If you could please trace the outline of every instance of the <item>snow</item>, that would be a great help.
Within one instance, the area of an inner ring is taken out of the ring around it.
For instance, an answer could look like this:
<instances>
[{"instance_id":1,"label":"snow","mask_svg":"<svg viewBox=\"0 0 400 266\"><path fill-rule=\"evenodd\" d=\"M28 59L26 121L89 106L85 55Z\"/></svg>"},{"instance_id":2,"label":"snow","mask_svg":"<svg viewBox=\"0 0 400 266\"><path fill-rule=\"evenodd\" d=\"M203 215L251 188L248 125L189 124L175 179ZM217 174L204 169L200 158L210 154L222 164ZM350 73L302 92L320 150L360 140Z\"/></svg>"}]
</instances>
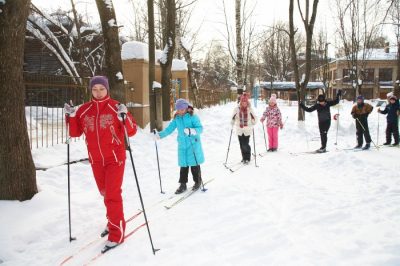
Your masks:
<instances>
[{"instance_id":1,"label":"snow","mask_svg":"<svg viewBox=\"0 0 400 266\"><path fill-rule=\"evenodd\" d=\"M103 0L107 8L112 9L113 7L112 0Z\"/></svg>"},{"instance_id":2,"label":"snow","mask_svg":"<svg viewBox=\"0 0 400 266\"><path fill-rule=\"evenodd\" d=\"M110 19L108 22L109 27L117 27L117 25L115 19Z\"/></svg>"},{"instance_id":3,"label":"snow","mask_svg":"<svg viewBox=\"0 0 400 266\"><path fill-rule=\"evenodd\" d=\"M253 163L231 174L222 164L225 160L231 128L229 121L235 103L199 110L204 129L202 139L206 160L202 168L203 180L216 179L207 185L208 192L198 192L172 209L167 211L159 202L173 194L178 185L178 177L176 133L158 142L162 182L165 195L160 194L154 141L148 127L130 139L137 173L155 247L161 249L156 256L152 254L146 229L141 229L120 246L96 260L93 265L183 265L188 263L197 265L400 265L400 259L400 187L398 155L399 148L385 148L360 152L336 150L355 146L355 123L349 114L352 106L350 102L340 103L339 133L336 147L336 122L332 121L328 142L328 154L291 156L288 152L314 150L320 147L316 113L306 113L306 122L297 122L297 106L277 100L284 118L288 117L284 129L279 132L279 151L257 159L258 168ZM82 265L98 254L102 246L102 240L78 254L78 250L88 243L97 239L106 222L104 206L95 184L88 161L71 165L71 190L72 234L78 239L70 243L68 239L67 185L66 166L56 166L66 161L66 144L47 149L37 149L34 153L35 165L55 166L47 171L37 171L38 193L30 202L0 201L0 224L5 225L0 228L0 260L5 265L58 265L70 255L76 256L64 265ZM128 154L123 187L124 209L127 217L141 209ZM372 139L380 144L384 141L385 117L374 111L369 118ZM85 142L81 140L70 144L73 160L87 157ZM228 163L240 162L240 152L237 138L234 134L229 153ZM262 127L259 122L255 129L256 153L265 151ZM127 225L128 231L144 222L141 216ZM256 112L259 117L265 109L265 103L259 102ZM332 116L338 109L332 108ZM377 142L378 124L380 134Z\"/></svg>"},{"instance_id":4,"label":"snow","mask_svg":"<svg viewBox=\"0 0 400 266\"><path fill-rule=\"evenodd\" d=\"M162 86L159 82L155 81L153 81L153 85L152 88L155 89L161 89L162 87Z\"/></svg>"},{"instance_id":5,"label":"snow","mask_svg":"<svg viewBox=\"0 0 400 266\"><path fill-rule=\"evenodd\" d=\"M186 39L182 37L180 41L181 41L181 44L184 49L189 52L191 51L190 47L191 47L189 44L188 40L186 40Z\"/></svg>"},{"instance_id":6,"label":"snow","mask_svg":"<svg viewBox=\"0 0 400 266\"><path fill-rule=\"evenodd\" d=\"M187 63L186 61L178 59L173 59L172 66L172 70L175 71L183 71L188 70Z\"/></svg>"},{"instance_id":7,"label":"snow","mask_svg":"<svg viewBox=\"0 0 400 266\"><path fill-rule=\"evenodd\" d=\"M391 46L388 53L385 52L385 49L374 49L366 50L365 52L361 50L357 54L358 61L359 60L396 60L397 58L397 46ZM336 61L340 61L347 60L347 56L345 56L330 62L332 63Z\"/></svg>"},{"instance_id":8,"label":"snow","mask_svg":"<svg viewBox=\"0 0 400 266\"><path fill-rule=\"evenodd\" d=\"M121 72L118 72L116 75L117 79L119 80L123 80L124 78Z\"/></svg>"}]
</instances>

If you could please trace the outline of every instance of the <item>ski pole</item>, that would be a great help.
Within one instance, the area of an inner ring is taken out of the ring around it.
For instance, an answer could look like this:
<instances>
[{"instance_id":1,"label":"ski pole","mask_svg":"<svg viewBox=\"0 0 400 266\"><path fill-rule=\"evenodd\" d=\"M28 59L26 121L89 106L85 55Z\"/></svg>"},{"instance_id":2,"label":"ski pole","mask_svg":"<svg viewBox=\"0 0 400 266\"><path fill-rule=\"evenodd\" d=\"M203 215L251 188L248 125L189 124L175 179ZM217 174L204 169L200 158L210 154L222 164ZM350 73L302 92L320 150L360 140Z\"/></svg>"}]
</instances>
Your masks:
<instances>
[{"instance_id":1,"label":"ski pole","mask_svg":"<svg viewBox=\"0 0 400 266\"><path fill-rule=\"evenodd\" d=\"M256 159L257 157L255 145L255 138L254 127L253 130L253 141L254 155L255 163L255 167L258 167Z\"/></svg>"},{"instance_id":2,"label":"ski pole","mask_svg":"<svg viewBox=\"0 0 400 266\"><path fill-rule=\"evenodd\" d=\"M226 158L226 160L224 164L226 166L228 158L230 147L233 130L233 126L231 129L229 141L227 153Z\"/></svg>"},{"instance_id":3,"label":"ski pole","mask_svg":"<svg viewBox=\"0 0 400 266\"><path fill-rule=\"evenodd\" d=\"M127 144L127 147L129 152L135 179L139 196L143 212L150 241L153 253L155 255L156 252L160 250L161 249L155 249L153 243L147 218L147 217L141 192L139 184L132 154L131 146L130 145L129 138L126 126L125 115L126 114L122 114L122 118L124 129L125 140Z\"/></svg>"},{"instance_id":4,"label":"ski pole","mask_svg":"<svg viewBox=\"0 0 400 266\"><path fill-rule=\"evenodd\" d=\"M335 141L334 145L337 145L338 135L339 126L339 122L340 114L339 108L338 106L337 119L337 123L336 138L336 143Z\"/></svg>"},{"instance_id":5,"label":"ski pole","mask_svg":"<svg viewBox=\"0 0 400 266\"><path fill-rule=\"evenodd\" d=\"M159 176L160 188L160 192L161 194L165 194L165 193L162 189L161 173L160 172L159 158L158 149L157 141L155 139L154 143L155 141L156 154L157 158L158 172ZM156 130L153 130L154 135L155 134L157 133Z\"/></svg>"},{"instance_id":6,"label":"ski pole","mask_svg":"<svg viewBox=\"0 0 400 266\"><path fill-rule=\"evenodd\" d=\"M196 155L194 148L193 141L192 143L191 136L191 131L189 128L189 140L191 144L192 150L194 157L196 165L197 166L199 166ZM200 173L200 178L202 186L202 191L204 192L208 190L204 187L204 184Z\"/></svg>"},{"instance_id":7,"label":"ski pole","mask_svg":"<svg viewBox=\"0 0 400 266\"><path fill-rule=\"evenodd\" d=\"M356 118L357 122L359 123L362 128L365 133L366 131L366 130L364 126L362 124L358 118ZM373 141L371 137L371 142L373 143L377 150L378 149L379 151L379 148Z\"/></svg>"},{"instance_id":8,"label":"ski pole","mask_svg":"<svg viewBox=\"0 0 400 266\"><path fill-rule=\"evenodd\" d=\"M377 134L377 145L379 145L379 135L380 121L380 116L378 111L378 119Z\"/></svg>"},{"instance_id":9,"label":"ski pole","mask_svg":"<svg viewBox=\"0 0 400 266\"><path fill-rule=\"evenodd\" d=\"M268 151L266 139L265 130L263 123L262 124L264 139L265 143L266 151Z\"/></svg>"},{"instance_id":10,"label":"ski pole","mask_svg":"<svg viewBox=\"0 0 400 266\"><path fill-rule=\"evenodd\" d=\"M68 192L68 210L69 230L69 241L71 242L77 238L73 237L72 238L71 219L71 212L70 193L70 145L69 126L69 121L70 117L69 114L66 114L66 134L67 154L67 166Z\"/></svg>"}]
</instances>

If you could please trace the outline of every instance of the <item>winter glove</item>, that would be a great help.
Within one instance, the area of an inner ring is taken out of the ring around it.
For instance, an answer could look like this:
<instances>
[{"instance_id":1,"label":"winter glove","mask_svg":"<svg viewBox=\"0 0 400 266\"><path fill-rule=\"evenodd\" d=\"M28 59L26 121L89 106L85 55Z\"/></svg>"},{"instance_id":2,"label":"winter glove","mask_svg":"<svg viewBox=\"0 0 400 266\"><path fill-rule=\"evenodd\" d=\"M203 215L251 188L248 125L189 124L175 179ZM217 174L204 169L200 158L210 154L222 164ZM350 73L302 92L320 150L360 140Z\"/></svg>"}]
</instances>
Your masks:
<instances>
[{"instance_id":1,"label":"winter glove","mask_svg":"<svg viewBox=\"0 0 400 266\"><path fill-rule=\"evenodd\" d=\"M117 115L119 120L122 121L123 121L123 118L125 118L128 112L127 107L123 104L118 104L116 105L117 109Z\"/></svg>"},{"instance_id":2,"label":"winter glove","mask_svg":"<svg viewBox=\"0 0 400 266\"><path fill-rule=\"evenodd\" d=\"M188 135L196 135L197 133L195 129L193 128L185 128L184 131L185 134Z\"/></svg>"},{"instance_id":3,"label":"winter glove","mask_svg":"<svg viewBox=\"0 0 400 266\"><path fill-rule=\"evenodd\" d=\"M352 115L353 119L357 119L358 117L358 115L354 113Z\"/></svg>"},{"instance_id":4,"label":"winter glove","mask_svg":"<svg viewBox=\"0 0 400 266\"><path fill-rule=\"evenodd\" d=\"M75 117L76 113L76 112L78 108L77 108L66 103L64 105L64 110L65 114L69 116L70 117Z\"/></svg>"},{"instance_id":5,"label":"winter glove","mask_svg":"<svg viewBox=\"0 0 400 266\"><path fill-rule=\"evenodd\" d=\"M339 89L337 93L337 97L341 97L342 95L342 90Z\"/></svg>"},{"instance_id":6,"label":"winter glove","mask_svg":"<svg viewBox=\"0 0 400 266\"><path fill-rule=\"evenodd\" d=\"M155 130L153 130L153 138L155 141L160 140L160 136L159 133Z\"/></svg>"},{"instance_id":7,"label":"winter glove","mask_svg":"<svg viewBox=\"0 0 400 266\"><path fill-rule=\"evenodd\" d=\"M284 125L282 123L280 126L280 129L283 129Z\"/></svg>"}]
</instances>

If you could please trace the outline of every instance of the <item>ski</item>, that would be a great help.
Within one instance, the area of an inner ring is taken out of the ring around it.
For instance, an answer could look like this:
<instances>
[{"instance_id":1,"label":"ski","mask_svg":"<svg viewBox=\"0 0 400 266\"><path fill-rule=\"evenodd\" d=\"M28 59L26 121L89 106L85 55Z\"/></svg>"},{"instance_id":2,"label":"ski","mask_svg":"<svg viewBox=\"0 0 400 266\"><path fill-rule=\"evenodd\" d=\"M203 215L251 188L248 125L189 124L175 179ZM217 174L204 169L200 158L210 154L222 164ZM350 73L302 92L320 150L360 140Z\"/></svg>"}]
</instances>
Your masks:
<instances>
[{"instance_id":1,"label":"ski","mask_svg":"<svg viewBox=\"0 0 400 266\"><path fill-rule=\"evenodd\" d=\"M234 173L232 172L235 172L240 169L250 164L250 162L246 164L242 163L240 163L240 164L234 167L229 168L227 169L231 171L230 172Z\"/></svg>"},{"instance_id":2,"label":"ski","mask_svg":"<svg viewBox=\"0 0 400 266\"><path fill-rule=\"evenodd\" d=\"M67 163L63 163L61 164L60 164L48 167L35 167L35 170L44 171L46 171L53 168L69 164ZM76 161L71 161L70 164L74 164L80 162L88 161L88 158L82 158L84 159L74 160Z\"/></svg>"},{"instance_id":3,"label":"ski","mask_svg":"<svg viewBox=\"0 0 400 266\"><path fill-rule=\"evenodd\" d=\"M186 199L188 198L200 189L196 190L191 190L186 193L180 197L175 201L168 205L164 205L164 207L168 210L172 208L182 202ZM204 181L204 185L208 184L209 183L215 179L213 178L209 180L205 182Z\"/></svg>"},{"instance_id":4,"label":"ski","mask_svg":"<svg viewBox=\"0 0 400 266\"><path fill-rule=\"evenodd\" d=\"M114 247L101 252L96 255L96 256L89 260L89 262L84 264L85 265L89 265L95 261L96 260L103 256L104 254L118 246L120 245L118 245ZM126 234L124 238L124 242L125 241L131 236L146 225L146 223L143 223L135 228L131 231Z\"/></svg>"},{"instance_id":5,"label":"ski","mask_svg":"<svg viewBox=\"0 0 400 266\"><path fill-rule=\"evenodd\" d=\"M314 151L307 151L303 152L290 152L288 153L294 156L302 155L313 154L323 154L329 152L329 151L322 152Z\"/></svg>"},{"instance_id":6,"label":"ski","mask_svg":"<svg viewBox=\"0 0 400 266\"><path fill-rule=\"evenodd\" d=\"M94 240L85 245L78 250L75 254L71 255L63 260L60 265L63 265L72 259L76 257L82 252L84 251L95 244L103 239L104 238L98 238ZM142 211L137 212L137 213L130 217L126 220L126 224L127 224L142 214Z\"/></svg>"},{"instance_id":7,"label":"ski","mask_svg":"<svg viewBox=\"0 0 400 266\"><path fill-rule=\"evenodd\" d=\"M234 163L229 165L228 164L224 164L225 168L230 169L231 168L239 165L243 163L241 162L236 162L238 163Z\"/></svg>"}]
</instances>

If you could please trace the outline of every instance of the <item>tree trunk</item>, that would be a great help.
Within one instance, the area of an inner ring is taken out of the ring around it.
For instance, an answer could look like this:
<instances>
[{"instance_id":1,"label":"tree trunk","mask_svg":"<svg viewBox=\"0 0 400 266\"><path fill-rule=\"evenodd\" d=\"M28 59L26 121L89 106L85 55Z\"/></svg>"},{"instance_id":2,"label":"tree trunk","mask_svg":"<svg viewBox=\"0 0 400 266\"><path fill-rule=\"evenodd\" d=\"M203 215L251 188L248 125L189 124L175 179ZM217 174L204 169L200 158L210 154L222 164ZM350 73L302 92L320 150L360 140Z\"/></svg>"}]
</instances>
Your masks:
<instances>
[{"instance_id":1,"label":"tree trunk","mask_svg":"<svg viewBox=\"0 0 400 266\"><path fill-rule=\"evenodd\" d=\"M397 48L397 75L395 84L394 89L394 93L398 99L399 98L400 98L400 65L400 40L397 45L398 45Z\"/></svg>"},{"instance_id":2,"label":"tree trunk","mask_svg":"<svg viewBox=\"0 0 400 266\"><path fill-rule=\"evenodd\" d=\"M161 77L162 91L162 101L163 117L163 121L169 121L171 118L171 96L170 98L171 90L171 70L175 47L175 29L176 7L175 0L167 0L166 10L167 9L166 27L164 31L165 36L163 36L164 48L164 54L165 58L162 58L160 62L162 73Z\"/></svg>"},{"instance_id":3,"label":"tree trunk","mask_svg":"<svg viewBox=\"0 0 400 266\"><path fill-rule=\"evenodd\" d=\"M147 0L148 12L148 40L149 46L148 44L149 62L149 95L150 117L150 129L152 132L156 127L156 104L155 91L153 88L153 81L155 81L155 43L154 38L155 34L154 29L154 0Z\"/></svg>"},{"instance_id":4,"label":"tree trunk","mask_svg":"<svg viewBox=\"0 0 400 266\"><path fill-rule=\"evenodd\" d=\"M299 70L298 66L296 48L295 43L295 39L294 18L293 20L294 12L294 0L290 0L289 11L289 44L291 52L291 58L294 76L294 80L296 88L297 96L299 102L302 101L304 102L304 95L303 91L304 91L300 85L299 78ZM298 109L298 121L304 121L305 115L304 117L304 113L299 104Z\"/></svg>"},{"instance_id":5,"label":"tree trunk","mask_svg":"<svg viewBox=\"0 0 400 266\"><path fill-rule=\"evenodd\" d=\"M118 28L116 19L115 12L113 5L112 0L96 0L96 2L101 21L104 40L105 51L106 67L106 72L109 80L111 96L118 101L124 104L126 99L125 96L124 81L123 76L121 54L121 50L118 33Z\"/></svg>"},{"instance_id":6,"label":"tree trunk","mask_svg":"<svg viewBox=\"0 0 400 266\"><path fill-rule=\"evenodd\" d=\"M236 0L235 3L235 9L236 29L236 48L237 52L236 65L236 69L238 88L238 92L240 93L243 88L243 59L242 48L241 27L241 0Z\"/></svg>"},{"instance_id":7,"label":"tree trunk","mask_svg":"<svg viewBox=\"0 0 400 266\"><path fill-rule=\"evenodd\" d=\"M25 37L27 18L29 12L30 0L21 0L19 1L8 1L0 7L1 11L0 17L0 92L3 97L0 98L0 141L0 200L19 200L21 201L30 199L38 192L36 184L36 174L30 148L25 113L25 93L23 77L23 64Z\"/></svg>"}]
</instances>

